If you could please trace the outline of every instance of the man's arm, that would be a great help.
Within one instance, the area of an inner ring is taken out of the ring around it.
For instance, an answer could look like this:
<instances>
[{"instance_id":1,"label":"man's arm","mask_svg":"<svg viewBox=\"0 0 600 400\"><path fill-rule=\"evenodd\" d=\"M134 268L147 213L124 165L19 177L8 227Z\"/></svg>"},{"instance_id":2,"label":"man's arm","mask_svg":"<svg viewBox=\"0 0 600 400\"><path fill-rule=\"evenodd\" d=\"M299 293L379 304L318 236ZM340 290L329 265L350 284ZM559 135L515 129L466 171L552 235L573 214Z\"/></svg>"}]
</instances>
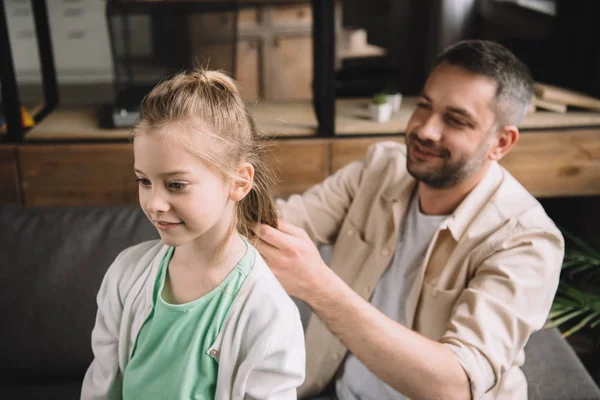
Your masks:
<instances>
[{"instance_id":1,"label":"man's arm","mask_svg":"<svg viewBox=\"0 0 600 400\"><path fill-rule=\"evenodd\" d=\"M329 328L375 375L400 392L414 399L426 399L447 398L470 399L469 381L456 356L444 345L428 339L408 329L386 316L358 295L324 264L316 248L305 231L281 220L280 231L261 225L259 249L274 273L291 296L298 297L307 303Z\"/></svg>"}]
</instances>

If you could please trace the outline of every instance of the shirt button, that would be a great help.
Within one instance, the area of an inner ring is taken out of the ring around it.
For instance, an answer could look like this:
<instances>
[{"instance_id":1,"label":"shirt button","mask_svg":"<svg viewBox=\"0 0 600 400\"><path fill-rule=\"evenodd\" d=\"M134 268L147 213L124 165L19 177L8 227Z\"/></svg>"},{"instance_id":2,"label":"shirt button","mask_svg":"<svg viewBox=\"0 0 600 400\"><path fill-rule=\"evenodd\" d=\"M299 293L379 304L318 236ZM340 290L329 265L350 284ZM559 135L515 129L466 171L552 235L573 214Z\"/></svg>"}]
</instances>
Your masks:
<instances>
[{"instance_id":1,"label":"shirt button","mask_svg":"<svg viewBox=\"0 0 600 400\"><path fill-rule=\"evenodd\" d=\"M385 257L389 256L391 253L390 249L386 248L381 251L381 255Z\"/></svg>"},{"instance_id":2,"label":"shirt button","mask_svg":"<svg viewBox=\"0 0 600 400\"><path fill-rule=\"evenodd\" d=\"M364 293L367 294L370 292L370 286L365 286L364 289Z\"/></svg>"},{"instance_id":3,"label":"shirt button","mask_svg":"<svg viewBox=\"0 0 600 400\"><path fill-rule=\"evenodd\" d=\"M434 289L432 292L432 296L435 297L437 297L439 292L437 291L439 290Z\"/></svg>"},{"instance_id":4,"label":"shirt button","mask_svg":"<svg viewBox=\"0 0 600 400\"><path fill-rule=\"evenodd\" d=\"M334 361L339 361L341 358L341 353L337 352L339 353L335 353L332 358L333 358Z\"/></svg>"},{"instance_id":5,"label":"shirt button","mask_svg":"<svg viewBox=\"0 0 600 400\"><path fill-rule=\"evenodd\" d=\"M209 356L213 357L214 358L218 357L219 353L219 351L215 349L210 349L209 352Z\"/></svg>"},{"instance_id":6,"label":"shirt button","mask_svg":"<svg viewBox=\"0 0 600 400\"><path fill-rule=\"evenodd\" d=\"M353 236L355 233L356 232L352 229L348 229L346 232L346 235L349 236Z\"/></svg>"}]
</instances>

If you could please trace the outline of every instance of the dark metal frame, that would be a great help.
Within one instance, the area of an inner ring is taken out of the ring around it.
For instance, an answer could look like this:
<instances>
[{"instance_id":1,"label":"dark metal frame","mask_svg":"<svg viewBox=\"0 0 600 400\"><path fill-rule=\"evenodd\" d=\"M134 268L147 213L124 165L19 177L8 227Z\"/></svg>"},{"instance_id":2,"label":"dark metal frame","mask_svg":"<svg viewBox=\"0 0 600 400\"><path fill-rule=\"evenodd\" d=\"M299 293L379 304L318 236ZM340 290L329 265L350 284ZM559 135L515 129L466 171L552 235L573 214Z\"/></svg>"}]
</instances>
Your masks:
<instances>
[{"instance_id":1,"label":"dark metal frame","mask_svg":"<svg viewBox=\"0 0 600 400\"><path fill-rule=\"evenodd\" d=\"M335 133L335 93L334 88L335 20L334 16L335 6L334 0L311 0L313 19L313 104L318 123L317 137L333 137ZM3 1L0 1L0 80L4 110L7 126L7 142L22 142L27 129L22 126L21 107L8 32L6 12ZM45 102L44 109L34 117L38 123L59 105L59 95L50 33L46 0L31 0L34 15L38 48L40 59ZM232 3L236 7L244 7L265 4L269 1L258 0L254 3L250 1L229 1L205 3L212 11L231 9ZM168 3L163 6L172 7L178 5L182 7L191 7L192 3ZM127 3L133 13L137 7L143 7L138 3ZM195 7L203 3L195 3Z\"/></svg>"},{"instance_id":2,"label":"dark metal frame","mask_svg":"<svg viewBox=\"0 0 600 400\"><path fill-rule=\"evenodd\" d=\"M239 11L241 7L239 1L229 0L231 1L207 2L191 2L173 3L169 2L143 3L112 1L108 1L106 9L106 15L107 19L113 15L117 15L121 17L125 32L124 44L128 51L131 51L130 44L130 28L127 19L130 15L142 14L146 14L149 7L166 15L170 13L179 14L187 11L192 12L234 12L234 16L232 38L234 42L232 48L232 75L236 74L237 49L235 41L237 40ZM121 89L122 84L119 80L122 75L118 70L117 55L115 47L115 40L111 37L110 43L111 47L111 51L114 61L114 72L115 76L114 87L115 94ZM132 81L133 72L129 69L126 74L128 81Z\"/></svg>"},{"instance_id":3,"label":"dark metal frame","mask_svg":"<svg viewBox=\"0 0 600 400\"><path fill-rule=\"evenodd\" d=\"M5 4L0 0L0 83L2 87L2 100L7 127L7 142L22 142L26 131L22 123L21 106L9 37ZM59 102L59 96L49 24L46 0L31 0L34 19L39 56L41 68L44 97L44 108L34 116L35 122L39 122L46 116L55 109Z\"/></svg>"},{"instance_id":4,"label":"dark metal frame","mask_svg":"<svg viewBox=\"0 0 600 400\"><path fill-rule=\"evenodd\" d=\"M335 65L335 4L334 0L311 0L313 16L313 104L318 124L317 137L331 137L335 136L335 85L334 81Z\"/></svg>"}]
</instances>

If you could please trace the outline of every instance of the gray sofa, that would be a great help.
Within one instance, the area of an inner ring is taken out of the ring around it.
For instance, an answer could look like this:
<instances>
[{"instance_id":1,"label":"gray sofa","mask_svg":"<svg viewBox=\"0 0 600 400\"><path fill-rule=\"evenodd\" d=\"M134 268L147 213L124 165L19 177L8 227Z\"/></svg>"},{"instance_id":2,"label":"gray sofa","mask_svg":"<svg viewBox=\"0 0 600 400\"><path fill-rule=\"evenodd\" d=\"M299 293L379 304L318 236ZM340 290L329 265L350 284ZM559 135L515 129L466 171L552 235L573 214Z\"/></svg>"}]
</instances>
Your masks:
<instances>
[{"instance_id":1,"label":"gray sofa","mask_svg":"<svg viewBox=\"0 0 600 400\"><path fill-rule=\"evenodd\" d=\"M3 229L0 239L0 308L2 312L2 323L0 327L0 399L79 399L81 382L86 369L92 358L90 338L96 311L95 297L106 269L121 250L132 245L158 236L138 207L42 209L0 205L0 225ZM600 399L600 392L571 348L555 329L535 334L526 346L527 361L524 369L529 381L530 399Z\"/></svg>"}]
</instances>

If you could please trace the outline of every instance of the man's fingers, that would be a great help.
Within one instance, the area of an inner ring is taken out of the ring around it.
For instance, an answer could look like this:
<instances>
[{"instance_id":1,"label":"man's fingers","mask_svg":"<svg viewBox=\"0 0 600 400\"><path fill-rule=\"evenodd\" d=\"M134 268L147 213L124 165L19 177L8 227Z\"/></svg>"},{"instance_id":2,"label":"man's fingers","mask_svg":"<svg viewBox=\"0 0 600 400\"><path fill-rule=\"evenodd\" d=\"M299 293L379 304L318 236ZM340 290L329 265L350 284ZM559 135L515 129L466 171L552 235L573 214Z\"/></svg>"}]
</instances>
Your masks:
<instances>
[{"instance_id":1,"label":"man's fingers","mask_svg":"<svg viewBox=\"0 0 600 400\"><path fill-rule=\"evenodd\" d=\"M267 262L268 264L269 259L273 258L273 257L278 249L272 246L268 243L260 239L259 238L256 242L255 247L261 255Z\"/></svg>"},{"instance_id":2,"label":"man's fingers","mask_svg":"<svg viewBox=\"0 0 600 400\"><path fill-rule=\"evenodd\" d=\"M308 238L308 234L303 229L292 224L284 220L280 219L278 221L278 229L283 232L296 237Z\"/></svg>"},{"instance_id":3,"label":"man's fingers","mask_svg":"<svg viewBox=\"0 0 600 400\"><path fill-rule=\"evenodd\" d=\"M265 224L261 224L258 232L258 236L260 240L265 242L271 246L278 249L285 249L290 247L290 239L289 234L283 232L270 226Z\"/></svg>"}]
</instances>

